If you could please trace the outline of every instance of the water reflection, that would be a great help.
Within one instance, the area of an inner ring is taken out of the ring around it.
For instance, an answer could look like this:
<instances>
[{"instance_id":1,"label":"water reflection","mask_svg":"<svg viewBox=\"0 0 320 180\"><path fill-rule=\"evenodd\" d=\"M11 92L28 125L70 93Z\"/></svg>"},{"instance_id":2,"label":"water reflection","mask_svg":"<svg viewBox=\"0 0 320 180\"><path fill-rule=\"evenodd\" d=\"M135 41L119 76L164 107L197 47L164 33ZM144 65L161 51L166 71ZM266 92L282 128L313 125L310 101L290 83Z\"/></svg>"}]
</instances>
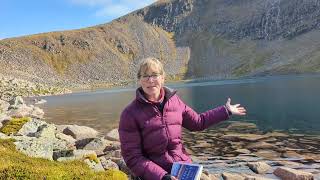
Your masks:
<instances>
[{"instance_id":1,"label":"water reflection","mask_svg":"<svg viewBox=\"0 0 320 180\"><path fill-rule=\"evenodd\" d=\"M292 76L268 77L252 79L221 81L180 84L168 84L171 87L178 90L178 93L185 102L199 112L206 110L225 103L228 97L232 97L232 103L241 103L248 111L247 116L241 117L234 117L230 120L240 121L253 122L261 129L266 131L275 129L295 132L298 131L320 134L320 125L318 115L320 108L317 104L320 100L318 93L320 90L320 75L315 76ZM47 121L59 124L74 124L90 126L104 133L117 126L120 114L123 109L135 96L135 89L113 89L93 92L77 93L67 95L48 97L44 97L48 102L39 106L44 109Z\"/></svg>"}]
</instances>

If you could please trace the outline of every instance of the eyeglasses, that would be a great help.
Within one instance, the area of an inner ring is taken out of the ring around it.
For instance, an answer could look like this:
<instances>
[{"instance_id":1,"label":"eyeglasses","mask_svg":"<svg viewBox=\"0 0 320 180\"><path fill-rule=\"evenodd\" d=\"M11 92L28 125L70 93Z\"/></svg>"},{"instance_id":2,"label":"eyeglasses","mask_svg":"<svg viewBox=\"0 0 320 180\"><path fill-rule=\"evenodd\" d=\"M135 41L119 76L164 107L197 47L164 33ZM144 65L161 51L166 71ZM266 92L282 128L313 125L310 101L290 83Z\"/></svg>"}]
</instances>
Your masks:
<instances>
[{"instance_id":1,"label":"eyeglasses","mask_svg":"<svg viewBox=\"0 0 320 180\"><path fill-rule=\"evenodd\" d=\"M141 80L146 81L150 80L148 79L152 80L156 80L162 75L160 74L153 74L151 75L145 75L141 76Z\"/></svg>"}]
</instances>

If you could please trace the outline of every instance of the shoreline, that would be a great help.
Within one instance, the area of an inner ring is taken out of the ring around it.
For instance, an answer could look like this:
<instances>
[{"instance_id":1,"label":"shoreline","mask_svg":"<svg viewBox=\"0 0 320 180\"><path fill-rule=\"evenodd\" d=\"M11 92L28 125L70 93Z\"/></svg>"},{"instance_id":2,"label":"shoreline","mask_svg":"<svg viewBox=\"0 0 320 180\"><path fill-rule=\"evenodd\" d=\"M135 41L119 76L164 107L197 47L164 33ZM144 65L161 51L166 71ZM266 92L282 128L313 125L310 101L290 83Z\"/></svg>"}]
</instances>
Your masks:
<instances>
[{"instance_id":1,"label":"shoreline","mask_svg":"<svg viewBox=\"0 0 320 180\"><path fill-rule=\"evenodd\" d=\"M218 179L229 179L233 177L238 177L235 179L245 179L251 177L269 179L275 179L286 174L293 174L295 178L302 176L308 178L312 177L316 178L320 177L320 136L313 137L302 135L292 135L279 132L269 134L265 134L257 129L254 123L241 123L235 122L226 127L215 130L208 130L208 132L199 132L184 134L185 144L188 149L187 151L192 157L194 162L205 164L206 172L203 178ZM56 160L73 160L78 158L86 163L90 168L98 170L105 169L102 162L106 164L111 164L112 168L117 168L123 171L129 176L129 172L121 156L117 130L110 131L111 135L103 136L93 129L85 126L71 125L57 125L48 123L42 120L44 113L42 109L32 105L26 105L21 97L13 95L10 101L2 101L2 105L1 114L2 114L0 123L2 132L7 127L14 118L24 122L19 129L15 129L15 132L11 132L7 135L0 134L0 139L11 137L17 140L16 148L32 157L39 157ZM38 152L34 150L47 150L48 138L52 146L56 146L61 150L49 152L46 151ZM26 117L32 118L25 122L22 118ZM298 146L297 142L303 144L304 148ZM213 172L210 167L221 171ZM41 138L46 140L45 143L41 142ZM264 167L261 169L255 169L255 167ZM239 131L244 129L246 133ZM283 169L277 170L280 166ZM280 170L280 174L275 172ZM13 134L18 132L17 136ZM244 169L246 171L238 171Z\"/></svg>"}]
</instances>

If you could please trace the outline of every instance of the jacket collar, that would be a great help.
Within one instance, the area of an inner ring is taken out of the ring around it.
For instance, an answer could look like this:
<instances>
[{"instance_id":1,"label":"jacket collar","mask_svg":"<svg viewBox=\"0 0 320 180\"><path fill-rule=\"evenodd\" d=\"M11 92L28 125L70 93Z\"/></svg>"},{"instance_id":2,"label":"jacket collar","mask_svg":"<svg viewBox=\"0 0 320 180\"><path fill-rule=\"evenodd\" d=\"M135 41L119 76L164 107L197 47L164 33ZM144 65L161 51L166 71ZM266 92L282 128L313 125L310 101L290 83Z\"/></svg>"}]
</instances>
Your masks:
<instances>
[{"instance_id":1,"label":"jacket collar","mask_svg":"<svg viewBox=\"0 0 320 180\"><path fill-rule=\"evenodd\" d=\"M152 103L145 98L144 93L142 87L139 87L136 91L136 100L140 101L141 102L152 104ZM177 91L165 86L163 87L164 91L165 94L163 95L166 97L163 97L167 100L169 99L176 94Z\"/></svg>"}]
</instances>

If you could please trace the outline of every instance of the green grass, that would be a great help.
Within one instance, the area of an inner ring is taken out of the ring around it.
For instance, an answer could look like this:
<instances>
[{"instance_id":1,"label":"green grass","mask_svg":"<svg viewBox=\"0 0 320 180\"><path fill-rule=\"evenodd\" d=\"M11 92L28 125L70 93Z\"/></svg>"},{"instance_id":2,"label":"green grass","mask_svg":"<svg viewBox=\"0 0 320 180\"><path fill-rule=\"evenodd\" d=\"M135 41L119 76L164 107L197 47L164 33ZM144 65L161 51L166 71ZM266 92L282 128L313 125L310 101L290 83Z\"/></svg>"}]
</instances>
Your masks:
<instances>
[{"instance_id":1,"label":"green grass","mask_svg":"<svg viewBox=\"0 0 320 180\"><path fill-rule=\"evenodd\" d=\"M12 119L1 128L0 131L1 132L7 135L14 134L15 134L21 129L24 124L31 120L29 117L23 117L21 118L14 118Z\"/></svg>"},{"instance_id":2,"label":"green grass","mask_svg":"<svg viewBox=\"0 0 320 180\"><path fill-rule=\"evenodd\" d=\"M63 162L59 162L38 158L32 158L25 155L15 149L14 140L0 140L0 179L16 179L20 180L29 179L49 179L47 180L55 179L59 180L61 179L66 180L70 179L75 180L89 179L102 180L104 179L109 180L126 180L127 176L123 172L116 170L110 170L103 172L95 172L90 169L86 164L80 161Z\"/></svg>"}]
</instances>

